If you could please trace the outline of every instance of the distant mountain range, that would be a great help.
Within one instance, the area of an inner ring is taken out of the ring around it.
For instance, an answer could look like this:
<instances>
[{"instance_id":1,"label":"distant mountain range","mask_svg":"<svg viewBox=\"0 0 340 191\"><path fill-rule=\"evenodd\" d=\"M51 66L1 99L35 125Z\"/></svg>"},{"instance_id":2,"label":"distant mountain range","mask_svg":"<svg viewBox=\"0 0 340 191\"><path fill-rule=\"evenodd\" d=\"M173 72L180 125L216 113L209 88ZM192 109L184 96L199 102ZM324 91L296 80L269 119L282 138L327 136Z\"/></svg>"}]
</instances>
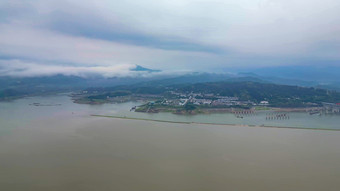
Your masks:
<instances>
[{"instance_id":1,"label":"distant mountain range","mask_svg":"<svg viewBox=\"0 0 340 191\"><path fill-rule=\"evenodd\" d=\"M105 78L101 76L94 76L86 78L75 76L68 76L60 75L40 77L22 77L18 78L12 77L0 77L0 92L0 96L5 94L1 92L9 92L11 96L14 94L27 95L50 92L61 92L79 90L89 88L101 88L118 86L123 85L150 86L155 85L159 86L161 85L165 86L177 84L189 84L209 82L217 82L221 81L232 82L251 82L270 83L284 85L294 85L306 87L314 87L340 91L340 83L336 80L340 80L334 76L337 71L336 69L329 79L325 76L320 74L320 76L323 76L322 80L318 78L305 78L313 80L304 80L304 78L292 74L287 77L282 77L284 73L289 71L287 68L282 71L282 73L268 70L259 70L259 69L249 72L240 72L235 74L227 73L190 73L183 75L167 74L169 75L151 75L162 71L158 70L150 69L139 65L138 65L130 71L145 72L152 74L148 77L144 77L143 75L137 75L134 77L121 77ZM297 71L302 70L298 68ZM275 74L281 74L276 76Z\"/></svg>"},{"instance_id":2,"label":"distant mountain range","mask_svg":"<svg viewBox=\"0 0 340 191\"><path fill-rule=\"evenodd\" d=\"M330 89L340 90L340 66L323 66L321 65L317 66L313 66L305 65L303 66L288 66L266 67L262 68L246 69L242 72L238 71L240 75L243 75L256 77L270 81L274 83L293 85L310 86L321 87L325 88Z\"/></svg>"}]
</instances>

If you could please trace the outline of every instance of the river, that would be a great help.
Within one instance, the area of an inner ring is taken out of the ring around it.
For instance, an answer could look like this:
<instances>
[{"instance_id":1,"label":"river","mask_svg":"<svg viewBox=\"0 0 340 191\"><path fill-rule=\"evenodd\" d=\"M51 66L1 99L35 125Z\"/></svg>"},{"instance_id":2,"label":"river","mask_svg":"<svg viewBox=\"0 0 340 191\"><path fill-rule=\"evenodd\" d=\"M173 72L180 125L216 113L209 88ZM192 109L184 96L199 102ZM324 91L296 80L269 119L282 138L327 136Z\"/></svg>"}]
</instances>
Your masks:
<instances>
[{"instance_id":1,"label":"river","mask_svg":"<svg viewBox=\"0 0 340 191\"><path fill-rule=\"evenodd\" d=\"M186 116L167 113L151 114L129 112L130 108L138 103L132 102L121 104L87 105L74 104L67 95L24 98L0 104L0 190L12 191L17 190L51 191L98 190L165 190L194 191L207 190L298 190L302 191L321 190L340 190L340 131L330 131L233 126L192 124L179 124L132 120L92 117L91 114L96 114L170 120L238 124L259 124L313 128L330 128L339 129L339 116L318 116L301 113L290 114L290 120L279 120L271 121L265 120L266 112L240 119L231 114L218 114ZM34 106L33 103L40 103L42 106Z\"/></svg>"}]
</instances>

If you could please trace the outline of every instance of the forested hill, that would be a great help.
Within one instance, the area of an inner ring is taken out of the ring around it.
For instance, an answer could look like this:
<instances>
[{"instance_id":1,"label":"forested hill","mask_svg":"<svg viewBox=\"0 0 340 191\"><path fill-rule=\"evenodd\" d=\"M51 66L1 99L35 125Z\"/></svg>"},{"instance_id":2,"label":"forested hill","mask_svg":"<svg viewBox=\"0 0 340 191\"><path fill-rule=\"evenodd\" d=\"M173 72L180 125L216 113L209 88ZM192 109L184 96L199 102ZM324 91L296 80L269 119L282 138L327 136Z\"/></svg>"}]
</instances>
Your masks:
<instances>
[{"instance_id":1,"label":"forested hill","mask_svg":"<svg viewBox=\"0 0 340 191\"><path fill-rule=\"evenodd\" d=\"M105 98L120 95L122 90L126 94L152 94L165 95L168 91L173 91L185 93L191 92L207 94L208 93L216 95L237 97L241 100L249 100L258 103L263 100L269 101L272 106L285 107L300 107L308 105L321 105L322 102L340 103L340 93L335 91L316 88L285 85L281 85L260 81L254 81L254 79L246 78L234 78L227 81L195 83L168 83L168 81L164 82L164 80L140 83L129 85L128 84L119 86L112 84L112 87L101 87L86 88L85 87L86 92L92 93L91 96L97 96ZM0 90L0 100L5 100L11 98L21 97L27 95L38 95L59 90L68 91L83 89L85 88L71 88L67 86L61 88L60 86L52 87L43 85L39 86L20 86L16 85L9 89Z\"/></svg>"},{"instance_id":2,"label":"forested hill","mask_svg":"<svg viewBox=\"0 0 340 191\"><path fill-rule=\"evenodd\" d=\"M216 95L227 96L231 96L238 97L242 100L250 100L258 102L262 100L269 100L272 104L277 106L284 105L288 106L290 105L294 106L298 104L309 102L314 103L329 102L336 103L340 102L340 93L334 91L322 89L302 87L297 86L281 85L267 83L247 82L212 82L210 83L199 83L190 85L182 86L177 86L177 91L184 92L211 93Z\"/></svg>"},{"instance_id":3,"label":"forested hill","mask_svg":"<svg viewBox=\"0 0 340 191\"><path fill-rule=\"evenodd\" d=\"M166 96L169 91L180 93L187 95L191 93L208 94L214 94L209 99L220 96L226 96L237 97L243 101L251 101L258 103L265 100L270 102L270 106L285 107L294 107L315 106L319 106L322 102L339 103L340 101L340 93L335 91L315 88L311 87L304 87L284 85L280 85L268 83L252 82L229 82L224 81L222 82L215 82L191 84L161 85L149 85L145 84L122 86L118 86L110 88L93 88L87 89L87 92L96 92L98 98L115 97L118 92L119 96L123 90L125 94L157 94Z\"/></svg>"}]
</instances>

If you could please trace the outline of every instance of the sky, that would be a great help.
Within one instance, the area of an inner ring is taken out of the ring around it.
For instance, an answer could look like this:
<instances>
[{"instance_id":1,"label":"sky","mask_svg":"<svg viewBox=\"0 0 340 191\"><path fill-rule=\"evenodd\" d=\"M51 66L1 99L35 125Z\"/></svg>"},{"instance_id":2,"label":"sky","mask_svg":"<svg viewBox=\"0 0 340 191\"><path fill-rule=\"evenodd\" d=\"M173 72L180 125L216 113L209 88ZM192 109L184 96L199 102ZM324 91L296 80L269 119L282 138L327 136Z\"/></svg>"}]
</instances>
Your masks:
<instances>
[{"instance_id":1,"label":"sky","mask_svg":"<svg viewBox=\"0 0 340 191\"><path fill-rule=\"evenodd\" d=\"M99 1L81 0L0 0L0 76L39 76L59 74L81 76L92 74L99 74L105 77L124 76L132 75L131 69L138 65L171 73L193 72L197 71L214 72L232 68L247 68L293 66L328 66L340 66L340 0L334 0L202 0L145 0L141 1L131 0L103 0Z\"/></svg>"}]
</instances>

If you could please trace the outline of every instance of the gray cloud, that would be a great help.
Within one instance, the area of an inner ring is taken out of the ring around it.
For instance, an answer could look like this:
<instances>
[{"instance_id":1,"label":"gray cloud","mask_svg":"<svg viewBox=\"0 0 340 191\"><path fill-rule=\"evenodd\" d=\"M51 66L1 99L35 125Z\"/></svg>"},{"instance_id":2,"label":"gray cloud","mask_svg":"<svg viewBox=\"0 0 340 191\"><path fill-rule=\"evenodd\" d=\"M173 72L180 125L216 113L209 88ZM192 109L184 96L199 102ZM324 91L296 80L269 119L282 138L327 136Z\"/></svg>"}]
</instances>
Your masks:
<instances>
[{"instance_id":1,"label":"gray cloud","mask_svg":"<svg viewBox=\"0 0 340 191\"><path fill-rule=\"evenodd\" d=\"M25 77L48 76L60 75L73 76L83 77L84 78L96 76L101 76L106 78L117 77L147 77L161 75L167 75L172 73L166 72L157 72L153 73L146 71L135 71L136 65L126 64L117 65L109 66L71 66L65 65L45 64L30 62L25 62L18 60L0 60L0 76ZM181 71L185 73L187 71Z\"/></svg>"},{"instance_id":2,"label":"gray cloud","mask_svg":"<svg viewBox=\"0 0 340 191\"><path fill-rule=\"evenodd\" d=\"M52 65L40 64L29 62L23 62L19 60L8 60L6 61L0 61L0 76L4 76L25 77L42 76L49 75L49 76L61 74L71 76L87 77L93 75L101 75L105 77L126 76L133 76L137 75L137 72L130 71L136 66L127 64L123 65L107 66L74 66Z\"/></svg>"},{"instance_id":3,"label":"gray cloud","mask_svg":"<svg viewBox=\"0 0 340 191\"><path fill-rule=\"evenodd\" d=\"M217 0L213 1L191 0L179 0L111 1L69 0L51 1L45 0L25 1L14 0L0 3L0 55L4 57L10 57L20 61L23 65L29 61L49 67L46 73L53 69L57 71L61 68L50 68L50 63L57 66L64 65L62 71L68 68L71 72L73 67L78 67L77 72L83 67L95 70L99 67L114 67L140 64L147 67L173 71L180 70L197 70L204 71L227 67L249 67L262 66L308 64L317 65L321 63L330 63L338 65L340 58L340 11L340 2L336 0L303 0L299 1L289 0Z\"/></svg>"},{"instance_id":4,"label":"gray cloud","mask_svg":"<svg viewBox=\"0 0 340 191\"><path fill-rule=\"evenodd\" d=\"M47 64L13 59L1 60L0 58L0 76L23 77L49 76L59 75L74 76L82 77L84 78L96 76L101 76L106 78L117 77L151 77L167 75L171 75L175 73L175 71L159 71L155 72L143 71L136 70L137 65L129 64L125 64L105 66L87 66L89 65L81 66L75 66L55 64L51 63ZM178 75L187 73L192 71L186 70L175 70Z\"/></svg>"}]
</instances>

